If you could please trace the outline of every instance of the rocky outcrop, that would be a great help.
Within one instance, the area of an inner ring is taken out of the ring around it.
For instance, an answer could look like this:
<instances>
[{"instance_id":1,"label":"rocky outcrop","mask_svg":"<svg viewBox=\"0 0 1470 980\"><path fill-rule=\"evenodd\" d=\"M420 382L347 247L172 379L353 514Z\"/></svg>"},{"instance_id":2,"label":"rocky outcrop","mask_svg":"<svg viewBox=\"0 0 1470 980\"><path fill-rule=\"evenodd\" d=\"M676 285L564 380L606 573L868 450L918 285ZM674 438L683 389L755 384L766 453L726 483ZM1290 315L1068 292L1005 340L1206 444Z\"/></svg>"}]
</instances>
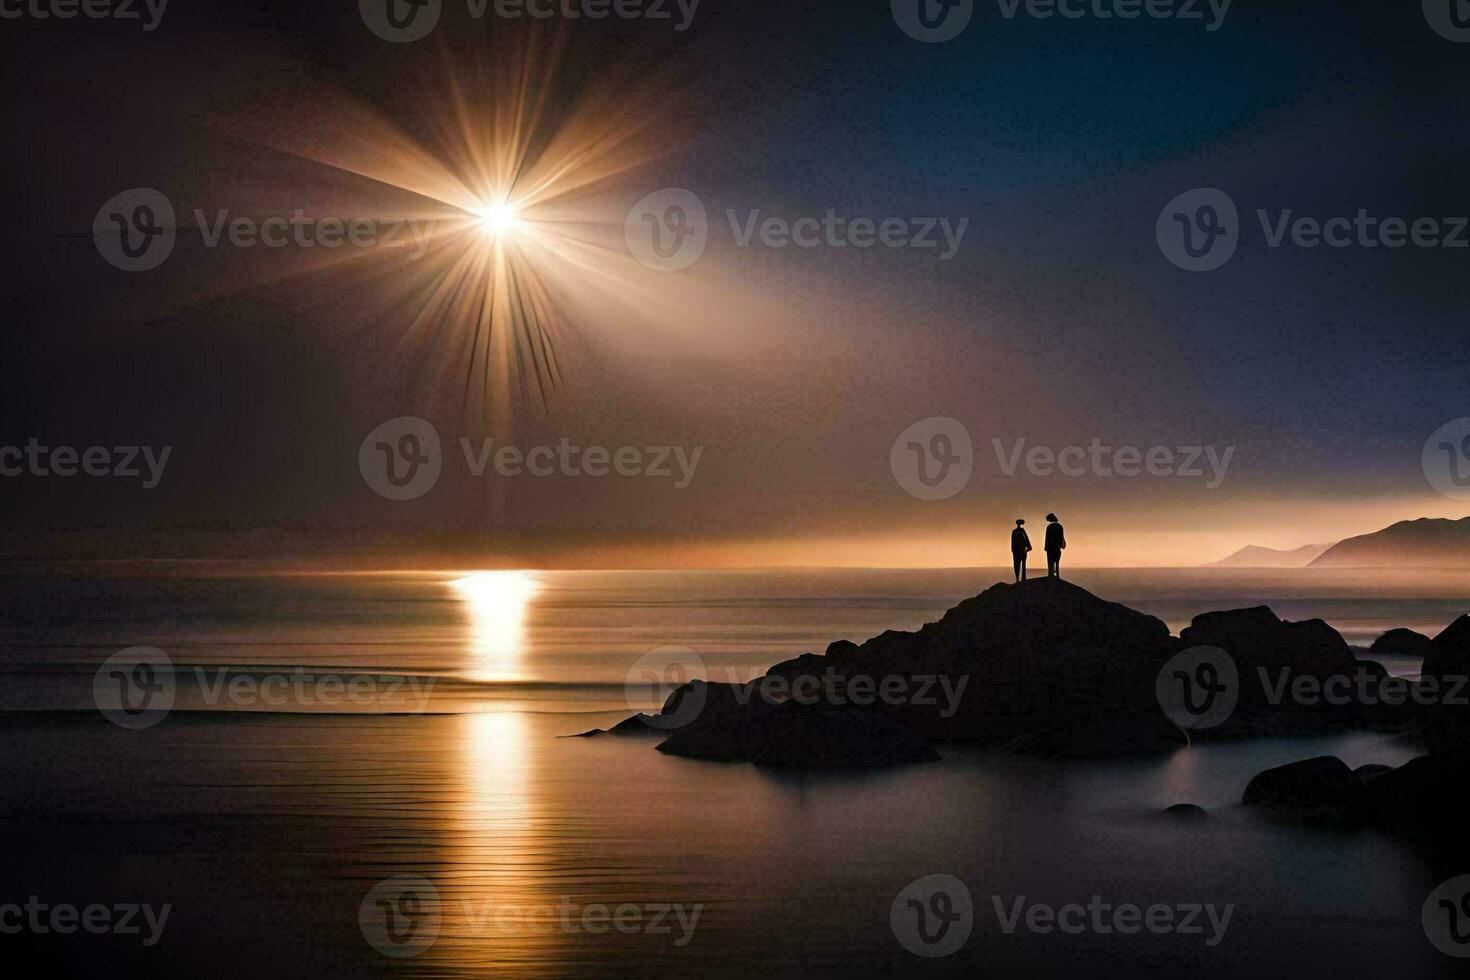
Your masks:
<instances>
[{"instance_id":1,"label":"rocky outcrop","mask_svg":"<svg viewBox=\"0 0 1470 980\"><path fill-rule=\"evenodd\" d=\"M1377 638L1370 647L1370 652L1379 655L1395 655L1422 658L1428 654L1431 646L1430 638L1418 632L1404 628L1395 628L1387 631Z\"/></svg>"},{"instance_id":2,"label":"rocky outcrop","mask_svg":"<svg viewBox=\"0 0 1470 980\"><path fill-rule=\"evenodd\" d=\"M1280 818L1370 827L1391 833L1433 857L1461 863L1470 855L1470 835L1466 834L1463 816L1470 801L1470 755L1421 756L1397 768L1371 764L1352 771L1335 756L1311 759L1262 772L1252 779L1243 798L1245 805L1262 808Z\"/></svg>"},{"instance_id":3,"label":"rocky outcrop","mask_svg":"<svg viewBox=\"0 0 1470 980\"><path fill-rule=\"evenodd\" d=\"M1458 754L1470 752L1470 616L1462 615L1432 640L1422 668L1421 683L1422 691L1420 713L1421 730L1427 747L1434 754Z\"/></svg>"},{"instance_id":4,"label":"rocky outcrop","mask_svg":"<svg viewBox=\"0 0 1470 980\"><path fill-rule=\"evenodd\" d=\"M991 586L914 632L888 631L861 643L838 639L822 654L808 653L781 663L748 684L687 683L672 693L656 716L636 716L613 731L669 733L659 748L668 754L702 759L793 766L885 765L928 758L919 746L954 743L1008 745L1018 753L1064 757L1171 751L1197 738L1325 730L1349 725L1412 729L1413 706L1407 697L1394 705L1361 698L1361 690L1376 696L1390 677L1378 663L1358 660L1339 634L1323 621L1286 622L1264 607L1201 614L1176 639L1161 621L1056 578ZM1239 703L1218 727L1206 729L1160 706L1162 671L1177 655L1201 647L1219 648L1233 661ZM1437 637L1448 663L1470 659L1470 618ZM825 737L849 742L849 750L819 744ZM1348 700L1323 695L1347 690Z\"/></svg>"}]
</instances>

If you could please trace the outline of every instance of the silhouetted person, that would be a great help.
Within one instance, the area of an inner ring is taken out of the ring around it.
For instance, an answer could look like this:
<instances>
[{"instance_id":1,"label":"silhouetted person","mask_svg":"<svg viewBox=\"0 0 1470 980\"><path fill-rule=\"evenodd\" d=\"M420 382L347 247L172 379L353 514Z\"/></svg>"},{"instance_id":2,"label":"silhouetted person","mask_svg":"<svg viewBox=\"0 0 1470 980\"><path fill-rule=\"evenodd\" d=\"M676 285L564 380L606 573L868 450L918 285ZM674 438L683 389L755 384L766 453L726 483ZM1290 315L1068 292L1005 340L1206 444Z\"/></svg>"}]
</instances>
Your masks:
<instances>
[{"instance_id":1,"label":"silhouetted person","mask_svg":"<svg viewBox=\"0 0 1470 980\"><path fill-rule=\"evenodd\" d=\"M1048 522L1044 543L1044 549L1047 557L1048 577L1060 577L1059 565L1062 551L1066 548L1066 544L1063 526L1059 523L1055 514L1048 514L1046 518Z\"/></svg>"},{"instance_id":2,"label":"silhouetted person","mask_svg":"<svg viewBox=\"0 0 1470 980\"><path fill-rule=\"evenodd\" d=\"M1017 583L1026 579L1026 568L1027 554L1032 548L1029 537L1024 529L1024 519L1018 519L1011 536L1011 547L1014 569Z\"/></svg>"}]
</instances>

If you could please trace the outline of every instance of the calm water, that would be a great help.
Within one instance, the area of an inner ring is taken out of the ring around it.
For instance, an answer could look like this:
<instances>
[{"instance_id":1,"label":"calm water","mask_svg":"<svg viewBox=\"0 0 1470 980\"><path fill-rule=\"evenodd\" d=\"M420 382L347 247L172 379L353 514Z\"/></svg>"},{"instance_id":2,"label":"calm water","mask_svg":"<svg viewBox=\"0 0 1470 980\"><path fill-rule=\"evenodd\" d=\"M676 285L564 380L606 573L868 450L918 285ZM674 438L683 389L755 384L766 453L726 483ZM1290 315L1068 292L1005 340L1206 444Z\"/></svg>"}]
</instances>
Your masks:
<instances>
[{"instance_id":1,"label":"calm water","mask_svg":"<svg viewBox=\"0 0 1470 980\"><path fill-rule=\"evenodd\" d=\"M1263 767L1322 753L1340 754L1351 764L1403 762L1415 752L1390 736L1366 734L1195 747L1162 759L1060 765L984 751L951 751L937 764L858 776L792 776L663 757L645 740L558 738L618 720L646 700L624 686L630 668L654 649L685 647L715 679L751 677L779 659L892 627L913 628L1002 575L995 570L894 572L600 573L135 579L55 576L6 579L0 633L5 878L0 901L172 905L155 947L132 935L0 935L4 947L28 946L61 973L248 976L661 976L939 973L1026 976L1240 975L1330 969L1344 976L1449 976L1454 965L1424 939L1419 908L1438 881L1470 869L1435 868L1379 835L1298 830L1263 823L1234 805L1250 776ZM1077 572L1078 583L1182 627L1195 612L1269 601L1286 618L1324 617L1357 644L1396 624L1434 632L1470 606L1470 579L1385 583L1380 575L1230 572ZM1004 932L991 904L1087 902L1095 894L1110 902L1235 905L1224 940L1209 948L1205 936ZM888 921L893 898L914 879L939 872L964 880L977 905L973 936L955 957L922 961L901 948ZM95 668L123 647L159 648L178 671L178 708L154 727L130 732L107 722L91 706ZM358 913L375 884L404 874L430 884L430 902L407 959L388 958L369 945ZM251 685L271 676L356 678L371 685L353 704L320 697L320 684L271 702ZM1177 824L1155 812L1178 801L1209 807L1207 824Z\"/></svg>"}]
</instances>

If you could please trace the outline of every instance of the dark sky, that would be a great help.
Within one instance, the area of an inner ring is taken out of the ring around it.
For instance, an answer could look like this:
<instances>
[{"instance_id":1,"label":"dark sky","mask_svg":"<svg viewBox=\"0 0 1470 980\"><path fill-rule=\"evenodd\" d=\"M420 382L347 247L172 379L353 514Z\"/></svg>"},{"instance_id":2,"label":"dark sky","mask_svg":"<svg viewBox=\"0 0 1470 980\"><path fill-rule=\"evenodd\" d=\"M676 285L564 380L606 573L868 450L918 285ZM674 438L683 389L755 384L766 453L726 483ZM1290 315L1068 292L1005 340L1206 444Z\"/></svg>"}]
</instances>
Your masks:
<instances>
[{"instance_id":1,"label":"dark sky","mask_svg":"<svg viewBox=\"0 0 1470 980\"><path fill-rule=\"evenodd\" d=\"M376 424L402 414L431 417L447 440L474 427L396 373L388 326L355 280L320 274L279 285L240 270L263 259L182 245L160 270L130 275L103 262L88 231L101 203L129 187L157 187L179 205L233 206L228 189L251 181L297 203L369 197L386 189L240 143L220 120L258 109L290 114L305 91L367 106L428 142L443 94L424 82L438 64L502 56L527 25L469 21L453 1L429 40L393 46L367 31L354 2L170 3L155 31L122 21L1 20L6 195L0 443L174 447L158 488L116 478L0 478L0 513L17 555L303 553L388 540L480 549L489 561L958 562L953 530L1004 529L1012 514L1064 509L1106 545L1079 558L1159 562L1182 541L1298 546L1425 514L1462 516L1465 505L1431 490L1420 457L1431 432L1470 413L1470 248L1269 248L1255 212L1444 219L1468 215L1470 46L1439 37L1416 2L1236 0L1218 31L1200 21L1003 18L996 0L978 4L971 27L950 43L920 44L899 30L886 0L802 3L702 0L689 31L647 21L563 24L574 85L668 105L641 137L661 159L606 189L623 207L664 186L689 187L710 207L711 254L680 281L703 311L669 338L595 310L568 324L566 394L517 428L524 440L705 447L699 478L686 490L651 480L521 479L490 515L484 486L451 467L430 496L400 504L374 495L357 470L358 444ZM735 249L723 212L969 218L964 244L951 262L919 250ZM1234 470L1218 489L1183 479L1003 478L989 444L1019 438L1056 447L1088 443L1235 447ZM975 483L948 501L915 501L890 474L889 447L906 426L932 415L961 419L976 441ZM1241 211L1241 244L1222 269L1190 274L1167 262L1153 234L1168 201L1199 186L1225 190Z\"/></svg>"}]
</instances>

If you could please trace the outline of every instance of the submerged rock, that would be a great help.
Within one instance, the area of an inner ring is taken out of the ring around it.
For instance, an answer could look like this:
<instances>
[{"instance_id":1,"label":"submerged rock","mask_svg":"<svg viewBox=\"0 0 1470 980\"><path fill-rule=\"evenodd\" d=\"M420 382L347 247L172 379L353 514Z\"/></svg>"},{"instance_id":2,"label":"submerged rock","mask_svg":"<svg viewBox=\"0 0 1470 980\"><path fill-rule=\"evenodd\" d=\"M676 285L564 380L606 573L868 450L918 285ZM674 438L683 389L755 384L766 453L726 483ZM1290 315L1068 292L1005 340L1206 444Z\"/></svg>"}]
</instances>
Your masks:
<instances>
[{"instance_id":1,"label":"submerged rock","mask_svg":"<svg viewBox=\"0 0 1470 980\"><path fill-rule=\"evenodd\" d=\"M1162 812L1166 815L1181 819L1198 819L1205 818L1209 815L1202 807L1192 804L1180 803L1169 806Z\"/></svg>"},{"instance_id":2,"label":"submerged rock","mask_svg":"<svg viewBox=\"0 0 1470 980\"><path fill-rule=\"evenodd\" d=\"M1363 783L1341 759L1334 757L1318 757L1267 770L1254 777L1245 790L1243 802L1247 805L1291 812L1295 815L1333 820L1356 820L1362 816L1367 794Z\"/></svg>"}]
</instances>

